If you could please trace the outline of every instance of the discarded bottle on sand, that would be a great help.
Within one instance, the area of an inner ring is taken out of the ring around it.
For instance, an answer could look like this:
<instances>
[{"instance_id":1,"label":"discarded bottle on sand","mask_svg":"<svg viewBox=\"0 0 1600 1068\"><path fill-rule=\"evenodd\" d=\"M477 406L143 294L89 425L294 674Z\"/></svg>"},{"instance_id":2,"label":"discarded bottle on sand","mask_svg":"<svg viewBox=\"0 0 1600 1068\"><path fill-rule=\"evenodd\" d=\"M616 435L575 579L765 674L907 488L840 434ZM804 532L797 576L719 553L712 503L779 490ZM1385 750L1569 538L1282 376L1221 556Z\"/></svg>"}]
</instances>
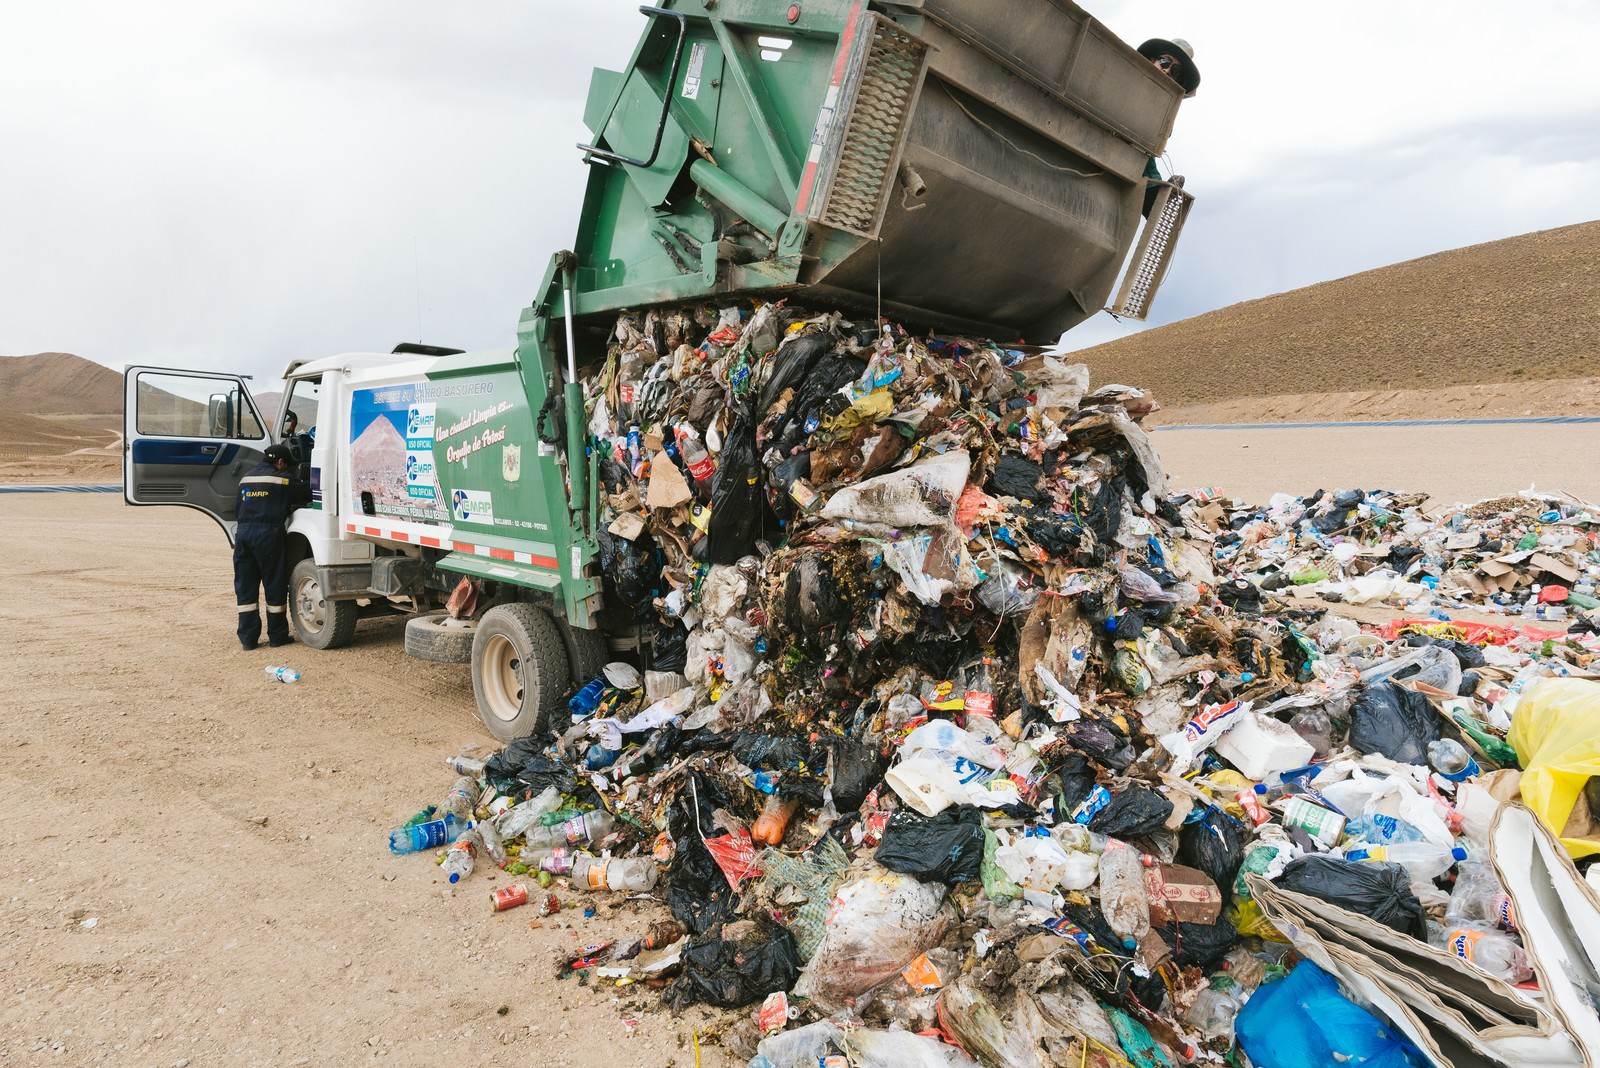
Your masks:
<instances>
[{"instance_id":1,"label":"discarded bottle on sand","mask_svg":"<svg viewBox=\"0 0 1600 1068\"><path fill-rule=\"evenodd\" d=\"M1440 930L1429 940L1437 947L1460 958L1477 968L1510 983L1523 983L1534 976L1523 949L1515 937L1484 925L1462 924L1450 924Z\"/></svg>"},{"instance_id":2,"label":"discarded bottle on sand","mask_svg":"<svg viewBox=\"0 0 1600 1068\"><path fill-rule=\"evenodd\" d=\"M520 803L505 811L497 820L498 829L505 840L515 838L532 828L539 826L542 817L558 808L561 802L561 795L557 787L551 786L536 796Z\"/></svg>"},{"instance_id":3,"label":"discarded bottle on sand","mask_svg":"<svg viewBox=\"0 0 1600 1068\"><path fill-rule=\"evenodd\" d=\"M268 679L282 683L293 683L300 680L301 674L296 670L287 666L268 666L263 670Z\"/></svg>"},{"instance_id":4,"label":"discarded bottle on sand","mask_svg":"<svg viewBox=\"0 0 1600 1068\"><path fill-rule=\"evenodd\" d=\"M484 850L497 866L504 868L509 860L509 855L506 849L502 836L492 822L482 822L475 825L474 829L480 836L483 842Z\"/></svg>"},{"instance_id":5,"label":"discarded bottle on sand","mask_svg":"<svg viewBox=\"0 0 1600 1068\"><path fill-rule=\"evenodd\" d=\"M1108 924L1129 949L1137 945L1151 932L1149 905L1140 852L1122 842L1113 840L1108 842L1100 858L1099 885L1101 908Z\"/></svg>"},{"instance_id":6,"label":"discarded bottle on sand","mask_svg":"<svg viewBox=\"0 0 1600 1068\"><path fill-rule=\"evenodd\" d=\"M487 761L461 754L445 759L446 765L461 776L469 776L475 779L483 775Z\"/></svg>"},{"instance_id":7,"label":"discarded bottle on sand","mask_svg":"<svg viewBox=\"0 0 1600 1068\"><path fill-rule=\"evenodd\" d=\"M1460 864L1456 884L1446 911L1446 922L1461 921L1517 930L1517 921L1514 904L1502 886L1492 866L1486 860Z\"/></svg>"},{"instance_id":8,"label":"discarded bottle on sand","mask_svg":"<svg viewBox=\"0 0 1600 1068\"><path fill-rule=\"evenodd\" d=\"M534 849L547 849L562 845L576 845L598 840L608 835L615 825L614 816L603 810L596 810L576 816L559 824L528 830L525 840L528 847Z\"/></svg>"},{"instance_id":9,"label":"discarded bottle on sand","mask_svg":"<svg viewBox=\"0 0 1600 1068\"><path fill-rule=\"evenodd\" d=\"M451 884L455 884L474 870L475 859L482 848L482 840L479 830L473 829L466 832L451 845L446 855L443 868Z\"/></svg>"},{"instance_id":10,"label":"discarded bottle on sand","mask_svg":"<svg viewBox=\"0 0 1600 1068\"><path fill-rule=\"evenodd\" d=\"M452 843L472 827L471 822L452 816L419 824L412 824L398 828L390 833L389 843L392 853L407 854Z\"/></svg>"},{"instance_id":11,"label":"discarded bottle on sand","mask_svg":"<svg viewBox=\"0 0 1600 1068\"><path fill-rule=\"evenodd\" d=\"M652 858L599 858L582 853L574 859L569 881L574 889L629 891L647 891L655 887L660 870Z\"/></svg>"},{"instance_id":12,"label":"discarded bottle on sand","mask_svg":"<svg viewBox=\"0 0 1600 1068\"><path fill-rule=\"evenodd\" d=\"M467 775L459 775L439 807L440 811L454 815L461 819L471 819L480 793L476 779Z\"/></svg>"}]
</instances>

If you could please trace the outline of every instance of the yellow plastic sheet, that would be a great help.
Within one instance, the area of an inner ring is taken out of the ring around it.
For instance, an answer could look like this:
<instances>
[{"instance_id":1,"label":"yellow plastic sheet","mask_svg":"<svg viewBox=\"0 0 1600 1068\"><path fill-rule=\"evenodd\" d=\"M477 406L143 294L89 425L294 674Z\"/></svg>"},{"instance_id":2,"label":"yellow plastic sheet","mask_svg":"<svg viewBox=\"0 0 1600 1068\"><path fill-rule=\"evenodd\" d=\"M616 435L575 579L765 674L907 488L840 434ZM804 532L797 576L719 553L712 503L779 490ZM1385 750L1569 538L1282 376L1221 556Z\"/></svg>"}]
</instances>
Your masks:
<instances>
[{"instance_id":1,"label":"yellow plastic sheet","mask_svg":"<svg viewBox=\"0 0 1600 1068\"><path fill-rule=\"evenodd\" d=\"M1583 791L1590 778L1600 775L1600 683L1580 679L1560 678L1542 680L1533 685L1516 705L1507 741L1514 747L1525 770L1520 781L1522 800L1557 836L1572 857L1579 858L1600 852L1600 812L1591 812Z\"/></svg>"}]
</instances>

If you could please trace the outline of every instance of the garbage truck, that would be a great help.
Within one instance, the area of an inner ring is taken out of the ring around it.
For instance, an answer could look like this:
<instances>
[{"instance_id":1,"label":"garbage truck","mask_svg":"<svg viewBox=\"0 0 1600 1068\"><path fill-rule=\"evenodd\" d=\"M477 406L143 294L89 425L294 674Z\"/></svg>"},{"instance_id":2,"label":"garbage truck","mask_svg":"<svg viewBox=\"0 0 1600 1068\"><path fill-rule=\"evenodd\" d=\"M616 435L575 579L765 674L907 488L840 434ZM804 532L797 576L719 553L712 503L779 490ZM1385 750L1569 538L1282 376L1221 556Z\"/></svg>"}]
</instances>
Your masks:
<instances>
[{"instance_id":1,"label":"garbage truck","mask_svg":"<svg viewBox=\"0 0 1600 1068\"><path fill-rule=\"evenodd\" d=\"M955 335L1047 343L1104 308L1142 319L1165 274L1192 199L1179 180L1147 179L1147 164L1164 151L1184 90L1070 0L668 0L642 8L644 29L623 71L595 70L584 109L589 138L573 150L588 179L573 248L552 255L510 345L481 352L407 343L390 350L290 360L276 418L264 414L241 375L138 365L125 372L124 500L133 505L174 505L206 511L232 536L239 478L275 440L288 444L314 497L288 521L290 617L299 641L320 650L348 644L365 614L407 612L406 650L425 659L470 663L478 710L494 736L507 741L540 727L631 638L608 622L598 548L602 499L582 382L602 363L619 312L788 300Z\"/></svg>"}]
</instances>

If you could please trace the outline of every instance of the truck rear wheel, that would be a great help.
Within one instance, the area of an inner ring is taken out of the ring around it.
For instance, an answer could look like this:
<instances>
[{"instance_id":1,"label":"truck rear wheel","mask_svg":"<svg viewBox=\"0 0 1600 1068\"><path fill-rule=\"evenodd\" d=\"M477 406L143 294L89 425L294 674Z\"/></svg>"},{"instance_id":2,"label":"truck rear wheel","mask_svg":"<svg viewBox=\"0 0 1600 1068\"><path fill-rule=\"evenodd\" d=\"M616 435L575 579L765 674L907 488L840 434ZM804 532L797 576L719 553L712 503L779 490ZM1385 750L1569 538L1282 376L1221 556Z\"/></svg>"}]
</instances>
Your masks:
<instances>
[{"instance_id":1,"label":"truck rear wheel","mask_svg":"<svg viewBox=\"0 0 1600 1068\"><path fill-rule=\"evenodd\" d=\"M575 627L563 618L558 623L567 653L571 676L570 681L574 687L582 687L601 674L609 659L609 651L603 634L600 630Z\"/></svg>"},{"instance_id":2,"label":"truck rear wheel","mask_svg":"<svg viewBox=\"0 0 1600 1068\"><path fill-rule=\"evenodd\" d=\"M354 635L359 609L354 601L326 599L318 578L314 560L308 557L296 563L291 573L288 595L288 610L298 640L306 646L317 649L331 649L348 644Z\"/></svg>"},{"instance_id":3,"label":"truck rear wheel","mask_svg":"<svg viewBox=\"0 0 1600 1068\"><path fill-rule=\"evenodd\" d=\"M406 622L404 636L405 653L416 658L441 663L469 663L472 658L472 648L477 626L475 621L453 619L444 611L414 617Z\"/></svg>"},{"instance_id":4,"label":"truck rear wheel","mask_svg":"<svg viewBox=\"0 0 1600 1068\"><path fill-rule=\"evenodd\" d=\"M545 611L523 602L496 606L485 613L478 624L471 651L473 687L480 715L492 735L504 743L543 729L560 705L570 682L566 649L557 625Z\"/></svg>"}]
</instances>

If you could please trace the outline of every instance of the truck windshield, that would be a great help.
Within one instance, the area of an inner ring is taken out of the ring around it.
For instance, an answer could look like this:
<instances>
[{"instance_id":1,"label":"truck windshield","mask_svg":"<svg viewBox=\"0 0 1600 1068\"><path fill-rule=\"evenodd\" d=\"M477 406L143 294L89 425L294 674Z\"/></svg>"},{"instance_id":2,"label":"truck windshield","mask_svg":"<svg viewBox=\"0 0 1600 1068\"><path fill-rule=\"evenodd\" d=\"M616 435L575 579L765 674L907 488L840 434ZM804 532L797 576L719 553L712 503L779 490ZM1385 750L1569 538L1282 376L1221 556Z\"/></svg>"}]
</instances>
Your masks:
<instances>
[{"instance_id":1,"label":"truck windshield","mask_svg":"<svg viewBox=\"0 0 1600 1068\"><path fill-rule=\"evenodd\" d=\"M293 381L281 408L279 430L280 440L287 440L297 435L306 435L314 441L316 425L319 421L319 410L321 391L320 379L303 379Z\"/></svg>"}]
</instances>

